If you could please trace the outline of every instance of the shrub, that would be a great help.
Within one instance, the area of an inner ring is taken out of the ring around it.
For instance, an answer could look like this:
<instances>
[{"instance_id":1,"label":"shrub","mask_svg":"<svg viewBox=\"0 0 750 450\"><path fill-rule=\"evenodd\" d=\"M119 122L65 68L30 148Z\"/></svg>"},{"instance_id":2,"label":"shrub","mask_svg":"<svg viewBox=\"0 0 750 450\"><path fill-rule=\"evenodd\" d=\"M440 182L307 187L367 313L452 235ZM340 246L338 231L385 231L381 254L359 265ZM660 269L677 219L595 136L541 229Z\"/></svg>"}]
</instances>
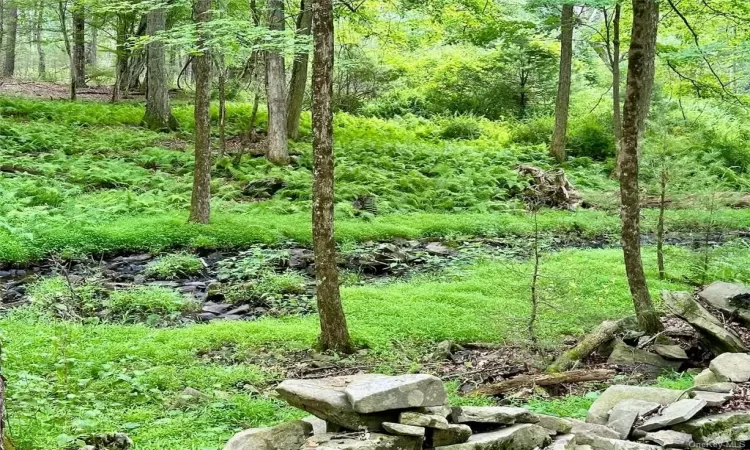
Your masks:
<instances>
[{"instance_id":1,"label":"shrub","mask_svg":"<svg viewBox=\"0 0 750 450\"><path fill-rule=\"evenodd\" d=\"M192 311L196 305L193 299L187 297L172 289L158 286L139 286L130 289L118 290L111 293L106 303L112 316L127 322L133 321L148 320L151 315L176 317L183 312Z\"/></svg>"},{"instance_id":2,"label":"shrub","mask_svg":"<svg viewBox=\"0 0 750 450\"><path fill-rule=\"evenodd\" d=\"M569 155L575 157L588 157L594 160L603 161L610 157L615 156L615 146L612 127L605 118L590 114L584 116L571 118L570 124L568 132L567 147Z\"/></svg>"},{"instance_id":3,"label":"shrub","mask_svg":"<svg viewBox=\"0 0 750 450\"><path fill-rule=\"evenodd\" d=\"M514 127L512 133L512 141L519 144L534 145L549 145L554 125L554 118L550 116L545 116L541 117L537 117L521 122Z\"/></svg>"},{"instance_id":4,"label":"shrub","mask_svg":"<svg viewBox=\"0 0 750 450\"><path fill-rule=\"evenodd\" d=\"M469 115L461 115L446 120L445 124L440 133L440 138L448 140L471 140L479 138L482 134L482 130L477 120L473 117Z\"/></svg>"},{"instance_id":5,"label":"shrub","mask_svg":"<svg viewBox=\"0 0 750 450\"><path fill-rule=\"evenodd\" d=\"M176 253L163 256L148 264L142 273L149 278L174 279L188 277L199 274L204 267L202 260L195 256L185 253Z\"/></svg>"},{"instance_id":6,"label":"shrub","mask_svg":"<svg viewBox=\"0 0 750 450\"><path fill-rule=\"evenodd\" d=\"M95 282L82 281L76 284L70 283L62 276L54 276L40 279L28 287L28 294L32 301L32 306L44 313L49 313L54 316L69 319L76 319L93 316L101 309L104 292L100 285Z\"/></svg>"}]
</instances>

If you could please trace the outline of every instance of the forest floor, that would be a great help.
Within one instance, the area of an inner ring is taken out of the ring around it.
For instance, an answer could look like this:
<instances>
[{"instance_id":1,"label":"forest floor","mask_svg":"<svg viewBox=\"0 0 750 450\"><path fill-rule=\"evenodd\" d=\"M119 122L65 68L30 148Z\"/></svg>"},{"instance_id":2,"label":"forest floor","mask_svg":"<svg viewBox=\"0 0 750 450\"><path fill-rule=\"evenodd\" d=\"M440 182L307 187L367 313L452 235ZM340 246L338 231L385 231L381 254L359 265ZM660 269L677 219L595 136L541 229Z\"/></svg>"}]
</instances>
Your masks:
<instances>
[{"instance_id":1,"label":"forest floor","mask_svg":"<svg viewBox=\"0 0 750 450\"><path fill-rule=\"evenodd\" d=\"M509 131L489 128L483 137L472 141L445 141L438 138L439 125L425 120L409 123L337 115L337 235L342 256L342 298L358 353L348 356L314 353L318 324L312 299L309 252L310 144L307 137L291 146L299 158L295 166L277 168L249 155L238 165L218 155L213 175L214 217L209 227L186 224L192 165L190 136L192 111L187 105L174 107L184 130L166 136L137 128L144 109L135 102L116 104L1 98L0 109L0 280L5 311L0 321L11 433L19 449L63 449L76 435L121 430L132 436L137 450L218 449L236 430L277 423L302 414L276 400L271 389L284 377L349 373L360 370L390 373L429 371L447 379L454 404L488 404L499 400L462 394L477 382L476 371L490 366L493 377L537 370L599 322L629 315L632 307L617 240L616 186L605 163L572 164L565 169L591 207L574 212L546 210L534 217L526 212L518 197L517 163L551 166L543 148L507 148ZM744 193L717 187L707 198L675 192L668 213L667 281L658 281L652 237L657 212L644 210L645 267L656 302L661 289L689 290L712 279L750 282L749 210L735 207ZM580 390L547 393L540 391L504 401L559 415L582 417L600 385ZM528 325L532 265L528 258L539 228L541 311L536 325L539 347L529 346ZM489 343L496 350L467 353L464 359L447 361L436 353L438 343L447 340L460 344ZM231 103L229 137L241 135L248 120L249 105ZM647 382L678 388L690 385L690 376L675 374L648 381L626 375L617 382ZM276 192L247 192L249 182L279 178L285 181ZM241 313L205 315L206 302L244 308ZM180 393L188 386L206 395L187 402ZM363 198L377 198L376 204L362 209Z\"/></svg>"}]
</instances>

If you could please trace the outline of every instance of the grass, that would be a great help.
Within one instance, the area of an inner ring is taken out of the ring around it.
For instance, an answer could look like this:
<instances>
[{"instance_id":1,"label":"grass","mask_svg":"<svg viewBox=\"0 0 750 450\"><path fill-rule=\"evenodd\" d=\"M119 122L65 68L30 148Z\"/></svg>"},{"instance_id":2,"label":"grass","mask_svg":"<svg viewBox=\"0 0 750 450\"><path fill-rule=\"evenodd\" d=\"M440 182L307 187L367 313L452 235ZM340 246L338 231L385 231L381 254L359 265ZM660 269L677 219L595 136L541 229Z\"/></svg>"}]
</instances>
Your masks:
<instances>
[{"instance_id":1,"label":"grass","mask_svg":"<svg viewBox=\"0 0 750 450\"><path fill-rule=\"evenodd\" d=\"M204 265L200 258L186 253L174 253L161 256L146 266L142 273L147 277L166 279L175 279L193 276L199 274L204 267Z\"/></svg>"}]
</instances>

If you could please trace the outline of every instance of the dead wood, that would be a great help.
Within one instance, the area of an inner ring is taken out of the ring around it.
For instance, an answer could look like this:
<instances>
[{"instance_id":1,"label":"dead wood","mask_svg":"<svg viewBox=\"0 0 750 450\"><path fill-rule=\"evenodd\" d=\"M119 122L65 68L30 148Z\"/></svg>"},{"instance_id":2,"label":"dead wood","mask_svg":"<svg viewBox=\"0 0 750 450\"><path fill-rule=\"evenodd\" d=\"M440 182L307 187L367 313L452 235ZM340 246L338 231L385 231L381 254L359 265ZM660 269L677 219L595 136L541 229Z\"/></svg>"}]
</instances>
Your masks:
<instances>
[{"instance_id":1,"label":"dead wood","mask_svg":"<svg viewBox=\"0 0 750 450\"><path fill-rule=\"evenodd\" d=\"M550 386L571 383L577 383L591 381L601 381L606 380L615 375L615 371L607 369L598 369L596 370L577 370L573 371L549 374L525 375L520 376L507 380L483 386L475 390L476 393L487 395L499 395L509 391L531 386Z\"/></svg>"}]
</instances>

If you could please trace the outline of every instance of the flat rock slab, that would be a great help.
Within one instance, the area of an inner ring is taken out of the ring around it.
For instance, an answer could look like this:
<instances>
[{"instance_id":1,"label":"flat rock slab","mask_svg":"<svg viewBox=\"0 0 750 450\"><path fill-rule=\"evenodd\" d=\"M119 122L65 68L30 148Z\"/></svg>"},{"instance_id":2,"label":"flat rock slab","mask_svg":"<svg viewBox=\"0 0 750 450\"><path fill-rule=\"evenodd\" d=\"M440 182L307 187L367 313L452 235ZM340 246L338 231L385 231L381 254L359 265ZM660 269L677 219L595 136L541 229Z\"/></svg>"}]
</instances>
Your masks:
<instances>
[{"instance_id":1,"label":"flat rock slab","mask_svg":"<svg viewBox=\"0 0 750 450\"><path fill-rule=\"evenodd\" d=\"M632 429L638 418L651 413L659 409L661 405L657 403L641 400L626 400L617 404L610 413L607 425L607 427L617 431L620 439L627 439L630 435Z\"/></svg>"},{"instance_id":2,"label":"flat rock slab","mask_svg":"<svg viewBox=\"0 0 750 450\"><path fill-rule=\"evenodd\" d=\"M678 345L655 344L653 347L654 352L659 355L663 357L668 359L679 360L687 360L688 356L683 348Z\"/></svg>"},{"instance_id":3,"label":"flat rock slab","mask_svg":"<svg viewBox=\"0 0 750 450\"><path fill-rule=\"evenodd\" d=\"M355 431L362 427L367 427L368 430L375 431L381 430L381 422L398 422L398 412L389 412L373 414L362 414L354 411L344 390L352 382L383 377L379 375L357 375L350 376L311 380L302 380L292 379L282 382L276 389L280 397L288 403L293 406L306 411L324 420L330 424L338 425L346 429Z\"/></svg>"},{"instance_id":4,"label":"flat rock slab","mask_svg":"<svg viewBox=\"0 0 750 450\"><path fill-rule=\"evenodd\" d=\"M651 431L660 429L688 421L705 407L707 404L705 400L695 399L682 399L668 406L658 415L651 418L642 424L639 429L645 431Z\"/></svg>"},{"instance_id":5,"label":"flat rock slab","mask_svg":"<svg viewBox=\"0 0 750 450\"><path fill-rule=\"evenodd\" d=\"M442 380L432 375L422 374L409 374L397 376L384 376L373 378L354 380L343 389L355 411L364 414L399 409L439 406L444 405L448 398Z\"/></svg>"},{"instance_id":6,"label":"flat rock slab","mask_svg":"<svg viewBox=\"0 0 750 450\"><path fill-rule=\"evenodd\" d=\"M551 440L546 430L539 426L531 424L518 424L492 432L475 434L471 436L467 442L448 446L435 447L435 450L532 450L536 448L543 448L552 441Z\"/></svg>"},{"instance_id":7,"label":"flat rock slab","mask_svg":"<svg viewBox=\"0 0 750 450\"><path fill-rule=\"evenodd\" d=\"M690 434L680 432L672 430L662 430L646 434L644 440L659 445L666 448L679 448L686 449L692 447L693 439Z\"/></svg>"},{"instance_id":8,"label":"flat rock slab","mask_svg":"<svg viewBox=\"0 0 750 450\"><path fill-rule=\"evenodd\" d=\"M734 396L730 393L721 393L702 391L696 391L698 390L692 392L692 398L706 401L707 407L721 407Z\"/></svg>"},{"instance_id":9,"label":"flat rock slab","mask_svg":"<svg viewBox=\"0 0 750 450\"><path fill-rule=\"evenodd\" d=\"M302 446L313 431L312 425L303 421L296 421L287 423L271 428L259 428L246 430L236 434L230 439L223 450L298 450Z\"/></svg>"},{"instance_id":10,"label":"flat rock slab","mask_svg":"<svg viewBox=\"0 0 750 450\"><path fill-rule=\"evenodd\" d=\"M596 436L587 444L593 450L663 450L663 447L649 444L624 440L606 438ZM578 435L577 440L581 438Z\"/></svg>"},{"instance_id":11,"label":"flat rock slab","mask_svg":"<svg viewBox=\"0 0 750 450\"><path fill-rule=\"evenodd\" d=\"M569 420L564 418L553 416L541 414L534 414L538 420L537 425L541 426L544 428L557 434L566 434L570 433L573 426L573 423Z\"/></svg>"},{"instance_id":12,"label":"flat rock slab","mask_svg":"<svg viewBox=\"0 0 750 450\"><path fill-rule=\"evenodd\" d=\"M447 429L449 426L448 420L444 417L439 415L434 415L415 412L402 412L399 416L399 423L406 425L437 429Z\"/></svg>"},{"instance_id":13,"label":"flat rock slab","mask_svg":"<svg viewBox=\"0 0 750 450\"><path fill-rule=\"evenodd\" d=\"M451 417L453 423L476 423L491 424L508 425L518 423L537 423L539 420L535 415L525 408L509 407L454 407Z\"/></svg>"},{"instance_id":14,"label":"flat rock slab","mask_svg":"<svg viewBox=\"0 0 750 450\"><path fill-rule=\"evenodd\" d=\"M719 382L718 378L717 378L715 373L709 369L704 369L702 372L695 376L694 380L695 386L702 385L711 385Z\"/></svg>"},{"instance_id":15,"label":"flat rock slab","mask_svg":"<svg viewBox=\"0 0 750 450\"><path fill-rule=\"evenodd\" d=\"M566 434L555 437L552 442L545 450L575 450L577 446L576 443L576 436L573 434Z\"/></svg>"},{"instance_id":16,"label":"flat rock slab","mask_svg":"<svg viewBox=\"0 0 750 450\"><path fill-rule=\"evenodd\" d=\"M593 441L595 437L601 437L609 439L620 439L620 433L606 426L584 422L573 419L571 419L573 426L570 433L577 435L577 444L589 444Z\"/></svg>"},{"instance_id":17,"label":"flat rock slab","mask_svg":"<svg viewBox=\"0 0 750 450\"><path fill-rule=\"evenodd\" d=\"M656 354L640 349L628 345L623 342L618 340L614 348L607 361L608 364L632 366L638 366L651 373L658 373L664 370L670 369L677 370L682 363L674 361L669 361Z\"/></svg>"},{"instance_id":18,"label":"flat rock slab","mask_svg":"<svg viewBox=\"0 0 750 450\"><path fill-rule=\"evenodd\" d=\"M737 386L735 383L727 382L719 382L711 384L699 385L693 387L693 390L699 391L719 393L732 393Z\"/></svg>"},{"instance_id":19,"label":"flat rock slab","mask_svg":"<svg viewBox=\"0 0 750 450\"><path fill-rule=\"evenodd\" d=\"M384 431L390 434L400 436L425 437L425 428L423 427L401 424L400 423L384 422L382 425Z\"/></svg>"},{"instance_id":20,"label":"flat rock slab","mask_svg":"<svg viewBox=\"0 0 750 450\"><path fill-rule=\"evenodd\" d=\"M735 315L741 319L744 323L750 325L750 289L745 285L716 281L698 293L699 297L714 307L724 312Z\"/></svg>"},{"instance_id":21,"label":"flat rock slab","mask_svg":"<svg viewBox=\"0 0 750 450\"><path fill-rule=\"evenodd\" d=\"M294 450L421 450L423 439L418 437L402 436L395 436L376 433L363 434L359 435L334 433L327 433L323 435L310 437L302 446Z\"/></svg>"},{"instance_id":22,"label":"flat rock slab","mask_svg":"<svg viewBox=\"0 0 750 450\"><path fill-rule=\"evenodd\" d=\"M658 403L661 405L668 405L678 400L682 395L684 391L651 387L620 385L610 386L590 407L586 422L604 425L608 422L609 412L618 404L623 401L628 399L637 400L643 400Z\"/></svg>"},{"instance_id":23,"label":"flat rock slab","mask_svg":"<svg viewBox=\"0 0 750 450\"><path fill-rule=\"evenodd\" d=\"M430 430L427 442L427 446L432 447L438 447L464 443L471 437L473 433L471 428L467 425L461 424L451 424L447 429L434 429Z\"/></svg>"},{"instance_id":24,"label":"flat rock slab","mask_svg":"<svg viewBox=\"0 0 750 450\"><path fill-rule=\"evenodd\" d=\"M712 360L709 367L719 381L725 381L741 383L750 381L750 355L743 353L724 353Z\"/></svg>"},{"instance_id":25,"label":"flat rock slab","mask_svg":"<svg viewBox=\"0 0 750 450\"><path fill-rule=\"evenodd\" d=\"M695 442L706 444L717 445L725 444L731 442L750 440L750 411L737 411L707 416L692 420L672 427L677 431L685 432L692 435Z\"/></svg>"}]
</instances>

